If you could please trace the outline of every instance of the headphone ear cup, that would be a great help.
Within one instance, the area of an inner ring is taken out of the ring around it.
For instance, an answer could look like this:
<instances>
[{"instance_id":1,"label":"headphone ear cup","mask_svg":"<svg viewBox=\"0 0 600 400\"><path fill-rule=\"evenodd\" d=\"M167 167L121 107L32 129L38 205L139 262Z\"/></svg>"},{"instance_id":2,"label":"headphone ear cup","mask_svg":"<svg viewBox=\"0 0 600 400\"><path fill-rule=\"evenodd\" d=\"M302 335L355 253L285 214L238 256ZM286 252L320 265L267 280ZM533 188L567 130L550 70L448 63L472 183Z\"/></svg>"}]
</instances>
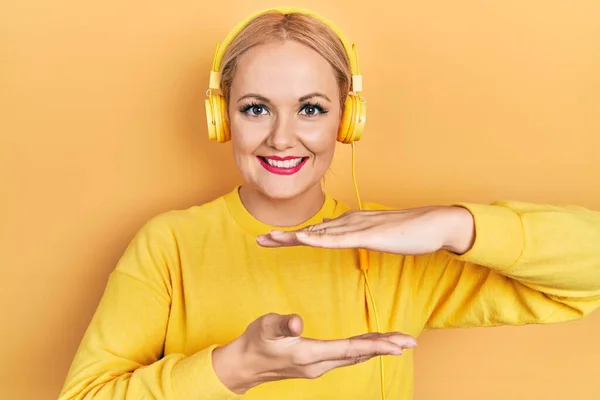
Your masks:
<instances>
[{"instance_id":1,"label":"headphone ear cup","mask_svg":"<svg viewBox=\"0 0 600 400\"><path fill-rule=\"evenodd\" d=\"M217 128L213 110L212 105L212 96L209 96L209 98L205 99L205 107L207 123L209 140L217 140Z\"/></svg>"},{"instance_id":2,"label":"headphone ear cup","mask_svg":"<svg viewBox=\"0 0 600 400\"><path fill-rule=\"evenodd\" d=\"M354 103L352 99L352 95L348 95L345 102L341 120L338 133L338 141L345 144L349 143L350 136L350 128L351 128L354 111Z\"/></svg>"},{"instance_id":3,"label":"headphone ear cup","mask_svg":"<svg viewBox=\"0 0 600 400\"><path fill-rule=\"evenodd\" d=\"M226 102L224 97L220 95L215 96L215 106L219 110L218 115L220 126L220 143L225 143L231 139L229 125L227 119L227 107Z\"/></svg>"},{"instance_id":4,"label":"headphone ear cup","mask_svg":"<svg viewBox=\"0 0 600 400\"><path fill-rule=\"evenodd\" d=\"M366 120L366 104L357 96L353 94L349 94L346 100L339 131L338 134L338 141L347 144L360 140L364 131L364 127Z\"/></svg>"},{"instance_id":5,"label":"headphone ear cup","mask_svg":"<svg viewBox=\"0 0 600 400\"><path fill-rule=\"evenodd\" d=\"M230 140L230 134L229 127L226 121L226 106L224 98L222 96L215 94L210 94L208 99L205 100L205 106L207 119L209 139L211 140L215 140L220 143L223 143Z\"/></svg>"},{"instance_id":6,"label":"headphone ear cup","mask_svg":"<svg viewBox=\"0 0 600 400\"><path fill-rule=\"evenodd\" d=\"M361 139L364 132L366 121L366 104L361 98L357 96L352 96L355 104L354 110L355 109L353 124L352 129L352 135L351 142L358 141Z\"/></svg>"}]
</instances>

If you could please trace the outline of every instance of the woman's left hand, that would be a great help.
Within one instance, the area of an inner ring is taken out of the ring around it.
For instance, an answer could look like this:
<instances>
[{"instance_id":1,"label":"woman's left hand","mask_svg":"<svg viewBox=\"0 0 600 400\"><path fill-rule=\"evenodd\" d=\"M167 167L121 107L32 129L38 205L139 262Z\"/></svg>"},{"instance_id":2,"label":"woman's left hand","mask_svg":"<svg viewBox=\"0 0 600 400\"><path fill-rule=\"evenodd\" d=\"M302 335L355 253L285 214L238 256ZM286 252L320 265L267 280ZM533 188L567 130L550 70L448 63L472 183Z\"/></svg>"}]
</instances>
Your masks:
<instances>
[{"instance_id":1,"label":"woman's left hand","mask_svg":"<svg viewBox=\"0 0 600 400\"><path fill-rule=\"evenodd\" d=\"M475 231L473 216L466 208L454 206L433 206L404 210L358 211L350 211L334 219L310 226L298 231L273 231L257 237L258 244L265 247L277 247L301 245L326 248L359 248L405 255L415 255L431 253L443 249L459 254L464 253L470 249L474 241Z\"/></svg>"}]
</instances>

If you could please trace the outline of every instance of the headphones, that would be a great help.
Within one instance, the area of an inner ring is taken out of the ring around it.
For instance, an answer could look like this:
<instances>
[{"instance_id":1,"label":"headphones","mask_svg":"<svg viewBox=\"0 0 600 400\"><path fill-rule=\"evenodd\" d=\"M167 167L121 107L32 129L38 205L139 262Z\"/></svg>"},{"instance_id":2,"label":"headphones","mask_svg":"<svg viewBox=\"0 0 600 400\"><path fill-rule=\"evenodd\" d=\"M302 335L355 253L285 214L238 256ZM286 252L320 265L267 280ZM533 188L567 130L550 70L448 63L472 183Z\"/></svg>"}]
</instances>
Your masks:
<instances>
[{"instance_id":1,"label":"headphones","mask_svg":"<svg viewBox=\"0 0 600 400\"><path fill-rule=\"evenodd\" d=\"M347 144L360 140L363 133L366 120L366 101L360 94L362 90L362 77L359 71L356 46L348 41L337 27L330 21L316 14L306 10L289 7L282 8L272 8L255 13L239 23L226 37L222 43L217 43L209 79L209 88L206 93L208 97L205 101L205 105L208 128L209 139L222 143L230 141L230 128L226 120L227 106L224 96L213 92L220 90L221 70L221 64L225 51L231 43L244 28L258 16L269 13L280 13L286 15L296 13L310 16L322 22L334 31L342 42L349 60L352 77L350 91L346 99L337 138L339 142Z\"/></svg>"}]
</instances>

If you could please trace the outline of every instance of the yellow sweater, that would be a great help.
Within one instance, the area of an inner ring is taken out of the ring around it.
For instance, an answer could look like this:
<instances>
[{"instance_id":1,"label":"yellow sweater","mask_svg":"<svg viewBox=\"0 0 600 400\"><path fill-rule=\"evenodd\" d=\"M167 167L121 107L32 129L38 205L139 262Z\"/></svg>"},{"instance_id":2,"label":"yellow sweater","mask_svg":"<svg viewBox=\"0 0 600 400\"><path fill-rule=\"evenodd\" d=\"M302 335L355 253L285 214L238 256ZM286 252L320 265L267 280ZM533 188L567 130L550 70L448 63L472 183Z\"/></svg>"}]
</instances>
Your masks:
<instances>
[{"instance_id":1,"label":"yellow sweater","mask_svg":"<svg viewBox=\"0 0 600 400\"><path fill-rule=\"evenodd\" d=\"M250 322L267 313L297 313L303 317L306 338L339 339L367 332L370 326L365 305L365 288L356 250L335 250L300 247L270 249L257 246L256 236L277 228L255 220L243 207L236 190L202 206L165 213L150 220L135 236L109 279L106 290L69 371L60 399L130 399L221 400L242 398L246 400L319 400L380 399L379 359L335 370L315 380L296 379L263 384L238 397L221 384L212 367L211 354L216 345L224 344L239 336ZM417 336L425 329L560 322L581 318L600 306L600 214L578 207L560 207L512 202L499 202L492 205L461 204L475 216L477 236L473 248L461 257L442 251L426 256L402 256L370 252L371 266L368 272L383 331L399 331ZM385 357L387 400L412 399L413 382L412 351L406 351L402 357ZM349 208L328 196L320 212L301 226L338 216Z\"/></svg>"}]
</instances>

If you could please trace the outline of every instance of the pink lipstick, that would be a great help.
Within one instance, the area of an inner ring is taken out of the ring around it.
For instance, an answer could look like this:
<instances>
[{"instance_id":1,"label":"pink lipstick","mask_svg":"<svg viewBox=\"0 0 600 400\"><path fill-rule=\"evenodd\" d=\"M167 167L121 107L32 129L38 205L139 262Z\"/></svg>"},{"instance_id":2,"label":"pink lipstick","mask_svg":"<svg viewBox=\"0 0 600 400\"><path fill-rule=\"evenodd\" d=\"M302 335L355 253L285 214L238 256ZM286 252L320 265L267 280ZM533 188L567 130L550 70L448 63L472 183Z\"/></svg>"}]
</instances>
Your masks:
<instances>
[{"instance_id":1,"label":"pink lipstick","mask_svg":"<svg viewBox=\"0 0 600 400\"><path fill-rule=\"evenodd\" d=\"M263 167L268 171L275 174L282 175L291 175L297 173L305 164L309 157L288 156L284 157L274 156L258 156L257 158Z\"/></svg>"}]
</instances>

